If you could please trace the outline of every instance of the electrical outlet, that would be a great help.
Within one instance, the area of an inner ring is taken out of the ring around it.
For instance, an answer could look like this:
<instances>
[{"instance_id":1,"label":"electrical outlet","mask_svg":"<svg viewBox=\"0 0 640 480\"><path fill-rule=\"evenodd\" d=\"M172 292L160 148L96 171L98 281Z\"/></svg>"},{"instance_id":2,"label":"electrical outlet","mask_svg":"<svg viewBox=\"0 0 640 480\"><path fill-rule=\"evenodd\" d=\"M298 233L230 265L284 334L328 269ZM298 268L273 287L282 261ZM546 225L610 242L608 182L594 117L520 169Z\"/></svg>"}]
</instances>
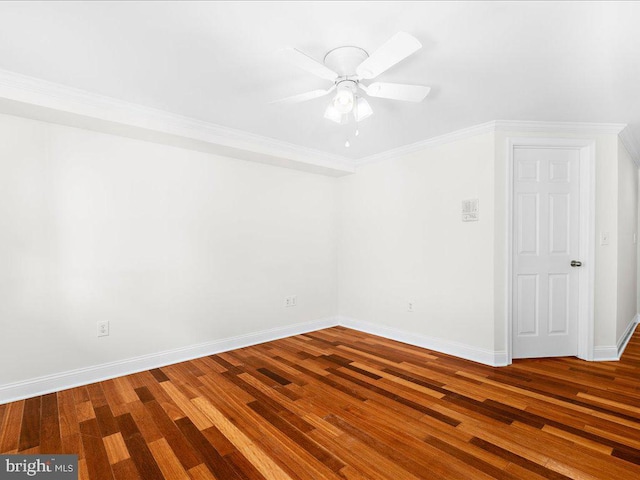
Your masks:
<instances>
[{"instance_id":1,"label":"electrical outlet","mask_svg":"<svg viewBox=\"0 0 640 480\"><path fill-rule=\"evenodd\" d=\"M284 306L287 307L293 307L297 305L297 296L295 295L291 295L293 296L289 296L285 297Z\"/></svg>"},{"instance_id":2,"label":"electrical outlet","mask_svg":"<svg viewBox=\"0 0 640 480\"><path fill-rule=\"evenodd\" d=\"M107 336L109 335L109 321L98 321L97 324L97 335L98 337Z\"/></svg>"},{"instance_id":3,"label":"electrical outlet","mask_svg":"<svg viewBox=\"0 0 640 480\"><path fill-rule=\"evenodd\" d=\"M411 301L409 301L407 305L407 311L410 312L414 312L415 302Z\"/></svg>"},{"instance_id":4,"label":"electrical outlet","mask_svg":"<svg viewBox=\"0 0 640 480\"><path fill-rule=\"evenodd\" d=\"M285 297L284 304L285 307L290 307L291 305L291 298L292 297L289 296Z\"/></svg>"}]
</instances>

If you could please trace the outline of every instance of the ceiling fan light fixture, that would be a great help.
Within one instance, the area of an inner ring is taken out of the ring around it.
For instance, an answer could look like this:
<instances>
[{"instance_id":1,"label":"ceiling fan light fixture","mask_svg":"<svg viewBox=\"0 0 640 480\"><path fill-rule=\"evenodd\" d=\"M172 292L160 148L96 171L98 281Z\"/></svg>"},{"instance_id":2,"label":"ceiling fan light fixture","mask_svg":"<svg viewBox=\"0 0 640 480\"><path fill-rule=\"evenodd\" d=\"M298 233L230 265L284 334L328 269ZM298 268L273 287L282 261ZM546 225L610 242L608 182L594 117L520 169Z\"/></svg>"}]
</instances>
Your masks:
<instances>
[{"instance_id":1,"label":"ceiling fan light fixture","mask_svg":"<svg viewBox=\"0 0 640 480\"><path fill-rule=\"evenodd\" d=\"M373 111L367 100L362 97L357 97L356 107L354 110L354 116L357 123L369 117L373 114Z\"/></svg>"},{"instance_id":2,"label":"ceiling fan light fixture","mask_svg":"<svg viewBox=\"0 0 640 480\"><path fill-rule=\"evenodd\" d=\"M422 45L416 38L405 32L398 32L371 54L358 46L341 46L328 51L321 63L293 47L285 50L293 63L299 67L321 78L332 81L333 85L327 90L320 89L288 97L278 101L284 103L296 103L318 98L336 91L325 111L324 117L338 124L345 125L353 121L357 123L367 118L373 114L372 108L366 100L360 96L360 91L371 97L412 102L420 102L428 95L430 88L426 86L381 82L376 82L366 85L360 82L374 79L420 49Z\"/></svg>"},{"instance_id":3,"label":"ceiling fan light fixture","mask_svg":"<svg viewBox=\"0 0 640 480\"><path fill-rule=\"evenodd\" d=\"M333 121L337 123L342 123L343 118L343 114L334 107L334 103L332 101L327 107L324 114L324 118Z\"/></svg>"},{"instance_id":4,"label":"ceiling fan light fixture","mask_svg":"<svg viewBox=\"0 0 640 480\"><path fill-rule=\"evenodd\" d=\"M347 114L353 109L354 103L354 95L352 90L349 85L341 86L343 85L338 85L338 90L332 102L333 107L339 112L343 114Z\"/></svg>"}]
</instances>

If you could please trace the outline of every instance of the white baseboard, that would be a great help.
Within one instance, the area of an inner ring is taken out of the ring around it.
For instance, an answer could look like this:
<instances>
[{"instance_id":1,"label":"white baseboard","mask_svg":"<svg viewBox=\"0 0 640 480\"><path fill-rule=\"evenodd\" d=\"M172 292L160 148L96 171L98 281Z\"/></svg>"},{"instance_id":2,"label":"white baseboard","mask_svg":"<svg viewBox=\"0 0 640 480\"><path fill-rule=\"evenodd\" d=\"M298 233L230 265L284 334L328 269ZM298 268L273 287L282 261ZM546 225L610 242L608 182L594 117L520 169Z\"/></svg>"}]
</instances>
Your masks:
<instances>
[{"instance_id":1,"label":"white baseboard","mask_svg":"<svg viewBox=\"0 0 640 480\"><path fill-rule=\"evenodd\" d=\"M354 319L349 317L339 316L338 318L339 324L345 327L380 336L412 345L459 357L465 359L492 366L503 366L508 365L507 358L507 353L504 351L494 351L456 342L409 332L369 322Z\"/></svg>"},{"instance_id":2,"label":"white baseboard","mask_svg":"<svg viewBox=\"0 0 640 480\"><path fill-rule=\"evenodd\" d=\"M619 361L628 343L640 321L640 314L636 314L634 318L628 325L625 331L618 341L617 345L603 346L598 346L594 348L594 361Z\"/></svg>"},{"instance_id":3,"label":"white baseboard","mask_svg":"<svg viewBox=\"0 0 640 480\"><path fill-rule=\"evenodd\" d=\"M373 323L342 316L336 316L227 338L185 347L69 371L0 386L0 404L6 403L92 383L201 357L339 325L356 330L462 358L491 366L508 366L507 351L494 351L456 342L409 332ZM619 360L640 321L639 313L629 325L616 346L600 346L594 348L594 361L612 361Z\"/></svg>"},{"instance_id":4,"label":"white baseboard","mask_svg":"<svg viewBox=\"0 0 640 480\"><path fill-rule=\"evenodd\" d=\"M635 330L637 326L640 321L640 314L636 314L635 318L628 324L627 328L621 337L618 341L617 346L617 351L618 359L621 357Z\"/></svg>"},{"instance_id":5,"label":"white baseboard","mask_svg":"<svg viewBox=\"0 0 640 480\"><path fill-rule=\"evenodd\" d=\"M593 357L593 361L615 361L619 360L617 348L616 346L598 346L594 348Z\"/></svg>"},{"instance_id":6,"label":"white baseboard","mask_svg":"<svg viewBox=\"0 0 640 480\"><path fill-rule=\"evenodd\" d=\"M127 359L64 372L0 386L0 404L6 403L92 383L189 360L196 358L254 345L287 337L338 325L336 317L328 317L322 319L290 325L232 337Z\"/></svg>"}]
</instances>

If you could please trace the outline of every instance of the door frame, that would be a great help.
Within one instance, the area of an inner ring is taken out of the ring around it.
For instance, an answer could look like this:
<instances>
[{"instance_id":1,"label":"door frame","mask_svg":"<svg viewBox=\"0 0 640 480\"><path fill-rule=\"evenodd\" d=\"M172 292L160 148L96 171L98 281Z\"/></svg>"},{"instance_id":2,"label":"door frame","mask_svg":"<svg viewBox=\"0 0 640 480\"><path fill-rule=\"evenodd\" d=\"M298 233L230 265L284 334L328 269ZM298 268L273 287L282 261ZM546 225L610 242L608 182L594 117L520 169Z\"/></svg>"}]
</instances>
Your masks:
<instances>
[{"instance_id":1,"label":"door frame","mask_svg":"<svg viewBox=\"0 0 640 480\"><path fill-rule=\"evenodd\" d=\"M578 358L591 361L594 354L594 326L595 220L595 139L534 137L507 137L507 148L506 163L507 173L506 220L507 254L506 263L507 267L506 276L506 346L507 364L512 364L513 298L513 242L514 238L513 223L514 210L513 205L514 173L514 149L518 147L533 148L551 148L574 149L579 151L580 173L579 185L580 191L580 213L579 220L580 226L579 259L584 263L579 272L578 331Z\"/></svg>"}]
</instances>

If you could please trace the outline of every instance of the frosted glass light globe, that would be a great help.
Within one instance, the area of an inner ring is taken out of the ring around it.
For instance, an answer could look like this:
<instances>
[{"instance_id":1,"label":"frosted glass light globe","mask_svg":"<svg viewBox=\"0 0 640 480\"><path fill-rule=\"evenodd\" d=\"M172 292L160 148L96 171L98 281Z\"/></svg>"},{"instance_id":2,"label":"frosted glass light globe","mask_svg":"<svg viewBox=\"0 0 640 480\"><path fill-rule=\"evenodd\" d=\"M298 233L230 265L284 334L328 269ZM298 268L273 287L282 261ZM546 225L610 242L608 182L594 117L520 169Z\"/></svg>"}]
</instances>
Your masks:
<instances>
[{"instance_id":1,"label":"frosted glass light globe","mask_svg":"<svg viewBox=\"0 0 640 480\"><path fill-rule=\"evenodd\" d=\"M353 108L354 104L354 98L353 94L351 90L346 88L338 91L336 95L333 100L333 105L336 110L342 114L350 113Z\"/></svg>"}]
</instances>

